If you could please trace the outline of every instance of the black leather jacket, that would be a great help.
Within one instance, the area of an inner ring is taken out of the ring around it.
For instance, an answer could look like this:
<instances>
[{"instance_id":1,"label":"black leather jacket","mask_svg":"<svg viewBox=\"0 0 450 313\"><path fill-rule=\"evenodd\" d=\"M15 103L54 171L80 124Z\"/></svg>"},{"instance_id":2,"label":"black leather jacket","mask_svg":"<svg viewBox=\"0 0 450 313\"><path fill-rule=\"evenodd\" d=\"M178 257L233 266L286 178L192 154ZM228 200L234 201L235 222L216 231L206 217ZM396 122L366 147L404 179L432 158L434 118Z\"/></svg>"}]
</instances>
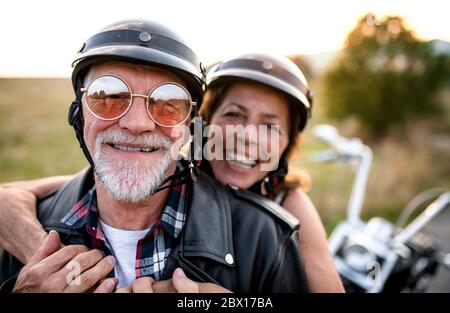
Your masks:
<instances>
[{"instance_id":1,"label":"black leather jacket","mask_svg":"<svg viewBox=\"0 0 450 313\"><path fill-rule=\"evenodd\" d=\"M170 279L175 267L181 267L189 278L199 282L210 282L215 283L235 292L308 292L306 276L295 238L297 237L298 221L285 210L273 202L248 191L222 187L217 181L205 174L201 174L197 182L193 185L187 219L178 243L167 260L161 279ZM51 194L38 203L38 216L47 231L52 229L58 231L64 244L82 244L89 245L88 235L83 228L75 229L62 224L60 220L93 185L93 175L91 170L85 170L62 188ZM22 266L15 258L5 252L1 259L0 270L0 284L9 279L3 286L3 291L11 288Z\"/></svg>"}]
</instances>

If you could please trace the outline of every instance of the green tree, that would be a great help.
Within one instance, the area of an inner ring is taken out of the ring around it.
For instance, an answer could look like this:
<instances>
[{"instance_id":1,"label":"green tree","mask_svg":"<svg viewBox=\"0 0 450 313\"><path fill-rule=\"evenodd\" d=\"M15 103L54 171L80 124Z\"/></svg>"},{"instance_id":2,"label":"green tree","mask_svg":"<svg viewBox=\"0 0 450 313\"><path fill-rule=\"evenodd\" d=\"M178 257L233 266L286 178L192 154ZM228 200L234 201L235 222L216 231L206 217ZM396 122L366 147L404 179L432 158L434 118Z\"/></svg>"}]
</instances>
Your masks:
<instances>
[{"instance_id":1,"label":"green tree","mask_svg":"<svg viewBox=\"0 0 450 313\"><path fill-rule=\"evenodd\" d=\"M401 17L386 17L377 23L370 14L361 18L354 29L348 35L344 49L326 72L323 78L323 97L326 110L328 116L339 120L351 116L356 116L372 135L381 136L393 126L403 126L409 119L439 113L443 107L441 98L435 96L436 92L440 90L445 83L448 88L450 62L448 53L439 54L434 51L432 44L421 41L415 37L414 33L406 28Z\"/></svg>"}]
</instances>

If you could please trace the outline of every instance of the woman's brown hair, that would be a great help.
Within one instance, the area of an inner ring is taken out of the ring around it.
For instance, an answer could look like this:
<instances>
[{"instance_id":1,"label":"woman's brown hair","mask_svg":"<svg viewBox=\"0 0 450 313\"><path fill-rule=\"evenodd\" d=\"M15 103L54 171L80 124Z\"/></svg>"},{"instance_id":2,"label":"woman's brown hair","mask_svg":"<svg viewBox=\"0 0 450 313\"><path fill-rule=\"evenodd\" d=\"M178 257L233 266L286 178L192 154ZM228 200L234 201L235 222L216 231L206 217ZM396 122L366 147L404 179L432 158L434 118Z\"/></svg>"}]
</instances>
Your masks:
<instances>
[{"instance_id":1,"label":"woman's brown hair","mask_svg":"<svg viewBox=\"0 0 450 313\"><path fill-rule=\"evenodd\" d=\"M221 80L221 82L208 86L199 113L202 118L206 123L210 124L212 117L223 101L228 92L234 85L247 80L234 78L229 80ZM284 93L281 93L288 99L289 107L289 124L288 145L286 149L285 154L288 160L292 160L299 151L302 139L302 135L296 125L300 125L301 116L293 101L291 101L290 97ZM311 182L310 176L305 171L297 169L293 171L292 166L281 184L276 187L273 195L268 195L271 199L281 192L285 192L291 189L300 188L306 191L309 190Z\"/></svg>"}]
</instances>

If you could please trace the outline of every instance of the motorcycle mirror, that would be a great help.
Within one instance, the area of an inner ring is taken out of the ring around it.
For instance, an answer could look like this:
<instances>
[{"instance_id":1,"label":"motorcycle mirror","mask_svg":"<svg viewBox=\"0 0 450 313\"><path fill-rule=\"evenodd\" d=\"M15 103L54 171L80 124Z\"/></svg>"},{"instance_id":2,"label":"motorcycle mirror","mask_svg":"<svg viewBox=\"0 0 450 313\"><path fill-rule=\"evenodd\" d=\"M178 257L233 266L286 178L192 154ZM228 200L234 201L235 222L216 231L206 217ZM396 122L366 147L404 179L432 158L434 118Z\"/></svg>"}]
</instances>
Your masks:
<instances>
[{"instance_id":1,"label":"motorcycle mirror","mask_svg":"<svg viewBox=\"0 0 450 313\"><path fill-rule=\"evenodd\" d=\"M312 131L314 136L320 140L326 143L331 143L336 141L340 137L339 134L337 130L334 126L326 124L322 124L314 126Z\"/></svg>"}]
</instances>

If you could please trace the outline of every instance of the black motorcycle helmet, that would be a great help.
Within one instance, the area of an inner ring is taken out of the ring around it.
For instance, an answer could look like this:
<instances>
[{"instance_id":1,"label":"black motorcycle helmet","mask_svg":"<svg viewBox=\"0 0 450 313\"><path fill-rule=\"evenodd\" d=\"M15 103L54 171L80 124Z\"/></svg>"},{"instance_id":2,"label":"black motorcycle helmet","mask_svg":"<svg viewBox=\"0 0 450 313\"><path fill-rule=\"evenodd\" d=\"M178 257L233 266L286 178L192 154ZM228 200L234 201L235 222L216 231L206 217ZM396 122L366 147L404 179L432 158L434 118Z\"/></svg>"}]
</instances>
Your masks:
<instances>
[{"instance_id":1,"label":"black motorcycle helmet","mask_svg":"<svg viewBox=\"0 0 450 313\"><path fill-rule=\"evenodd\" d=\"M279 90L288 95L291 102L294 103L301 116L300 123L297 127L298 131L302 131L311 115L313 100L311 91L309 89L308 84L301 70L291 61L287 58L261 54L245 54L228 60L212 67L208 72L207 77L207 85L210 87L225 80L236 78L242 78L261 83Z\"/></svg>"},{"instance_id":2,"label":"black motorcycle helmet","mask_svg":"<svg viewBox=\"0 0 450 313\"><path fill-rule=\"evenodd\" d=\"M80 89L90 66L100 62L116 60L139 64L154 66L167 69L179 75L186 83L192 98L198 105L194 107L192 114L194 117L202 100L205 84L204 68L195 52L188 46L180 36L165 26L151 21L143 20L124 20L109 25L88 39L81 47L73 63L72 82L76 97L69 110L69 123L74 127L78 141L89 163L94 167L93 161L85 143L83 135L83 121L81 111L81 103L82 93Z\"/></svg>"},{"instance_id":3,"label":"black motorcycle helmet","mask_svg":"<svg viewBox=\"0 0 450 313\"><path fill-rule=\"evenodd\" d=\"M87 68L92 64L104 61L119 60L147 65L153 65L166 68L176 73L185 79L189 91L193 99L201 100L203 94L204 82L203 67L198 57L195 53L184 41L180 36L165 26L154 22L143 20L124 20L112 24L104 28L99 32L88 39L82 46L72 64L73 69L72 76L72 81L75 91L79 90L80 78L82 84L82 79L86 73Z\"/></svg>"},{"instance_id":4,"label":"black motorcycle helmet","mask_svg":"<svg viewBox=\"0 0 450 313\"><path fill-rule=\"evenodd\" d=\"M311 116L313 101L313 97L306 80L301 70L291 61L285 57L278 57L262 54L245 54L228 60L222 63L212 66L207 75L207 88L213 88L216 84L220 84L237 78L251 81L255 81L276 89L287 95L289 100L298 111L300 117L298 125L294 125L294 132L299 133L305 128L307 121ZM281 157L277 168L269 173L263 180L254 184L250 189L265 196L273 197L276 187L282 183L288 171L288 166L287 155L285 152Z\"/></svg>"}]
</instances>

